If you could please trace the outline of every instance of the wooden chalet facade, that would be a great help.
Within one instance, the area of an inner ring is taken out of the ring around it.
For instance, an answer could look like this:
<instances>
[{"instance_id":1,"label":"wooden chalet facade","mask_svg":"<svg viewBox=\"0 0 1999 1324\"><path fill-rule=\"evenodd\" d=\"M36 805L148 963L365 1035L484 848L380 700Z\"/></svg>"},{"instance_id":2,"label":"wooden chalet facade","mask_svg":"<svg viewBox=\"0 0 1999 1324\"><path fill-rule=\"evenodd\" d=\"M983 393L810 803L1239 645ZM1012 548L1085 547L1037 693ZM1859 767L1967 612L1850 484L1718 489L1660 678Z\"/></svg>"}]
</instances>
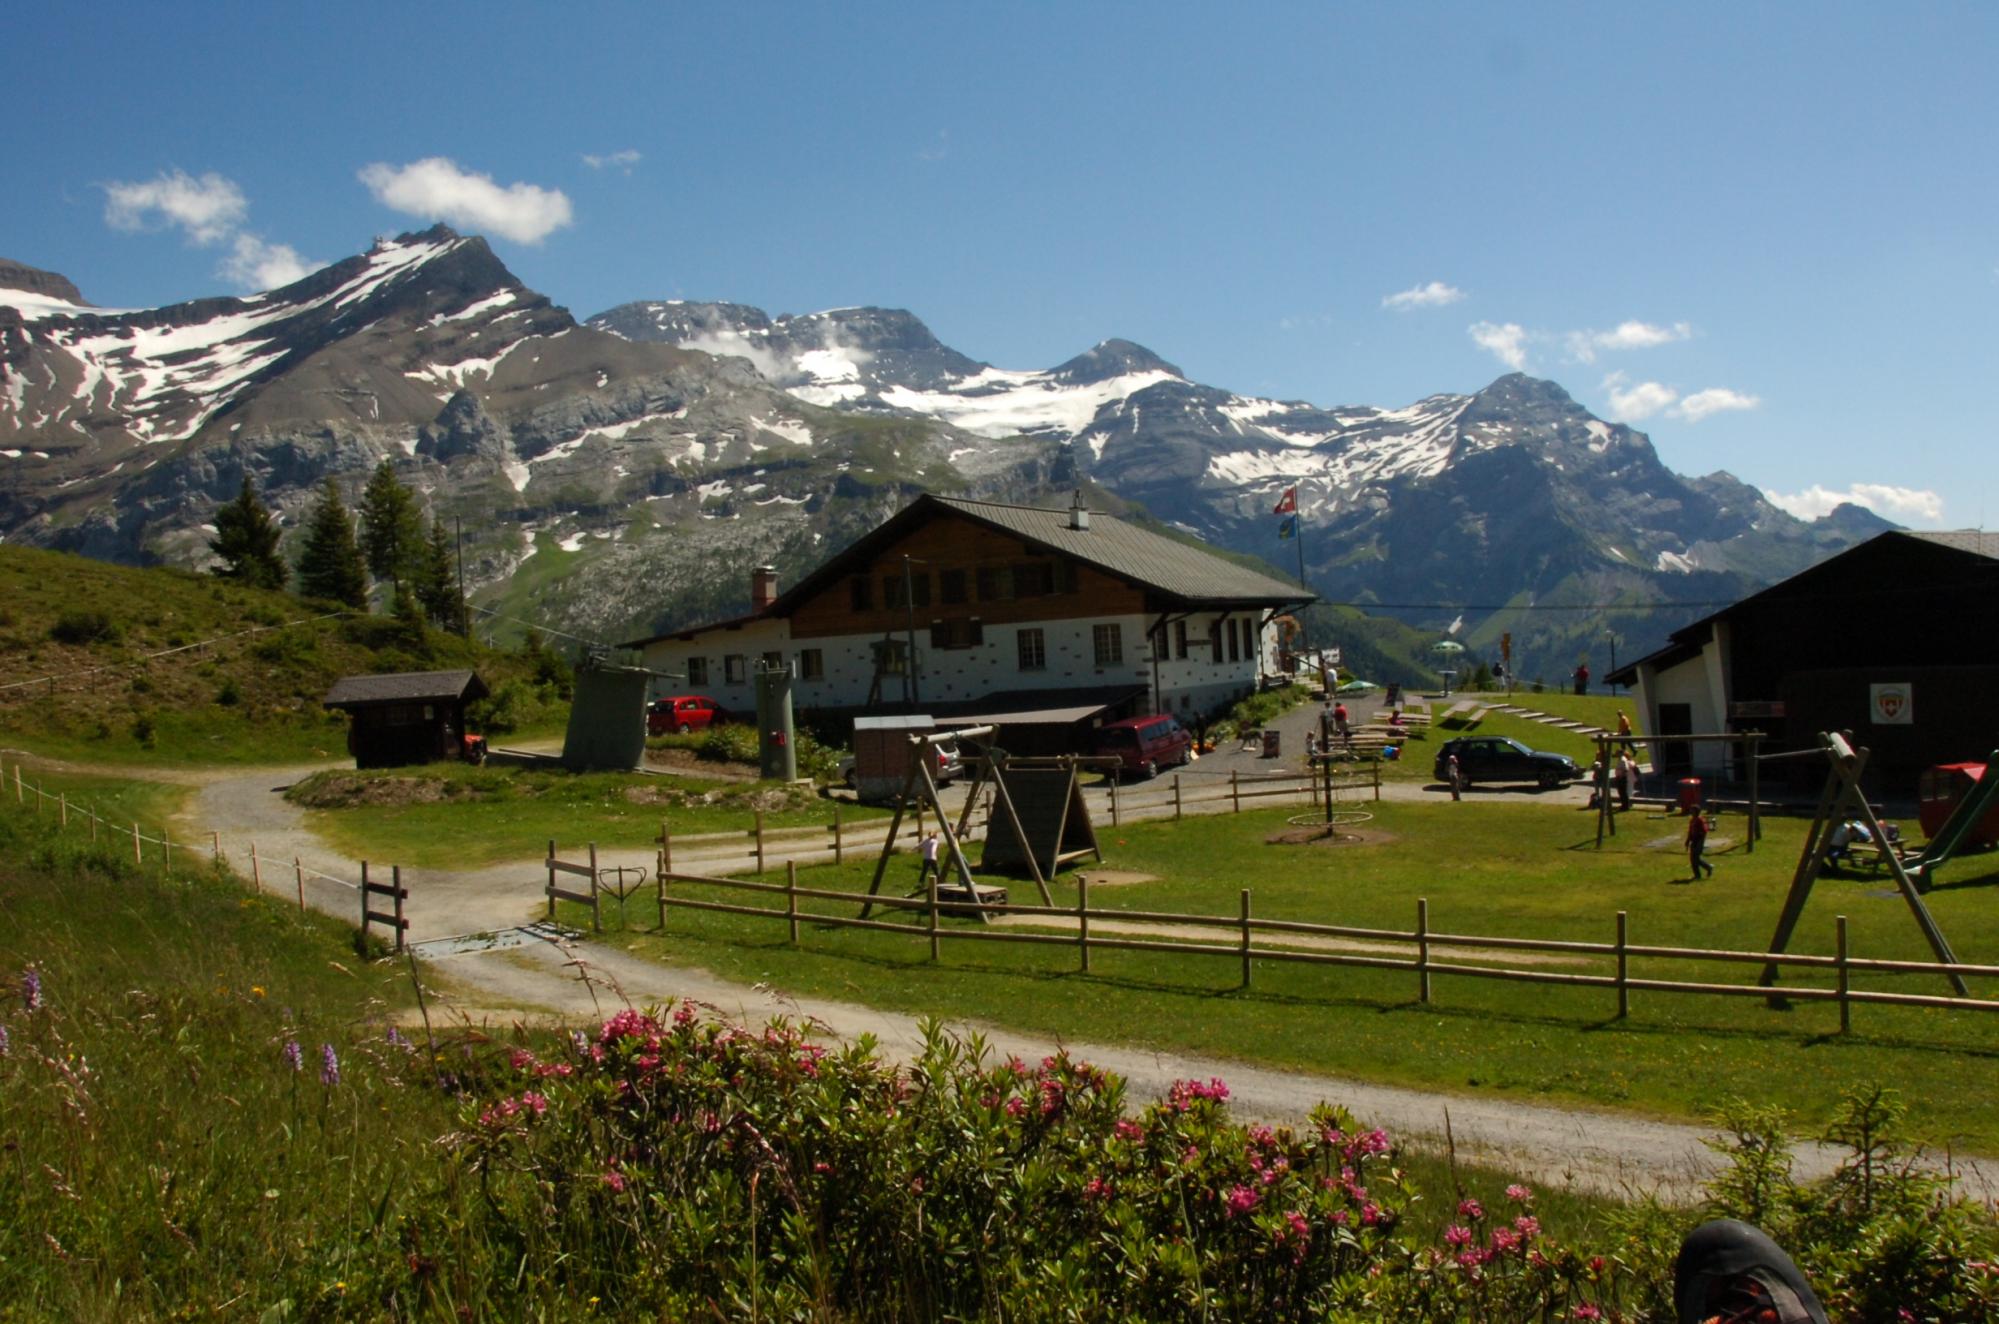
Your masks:
<instances>
[{"instance_id":1,"label":"wooden chalet facade","mask_svg":"<svg viewBox=\"0 0 1999 1324\"><path fill-rule=\"evenodd\" d=\"M347 747L361 769L413 765L462 756L466 705L489 694L486 684L471 670L345 676L339 680L322 700L323 707L345 711L351 716Z\"/></svg>"},{"instance_id":2,"label":"wooden chalet facade","mask_svg":"<svg viewBox=\"0 0 1999 1324\"><path fill-rule=\"evenodd\" d=\"M1885 532L1677 631L1668 645L1605 678L1634 688L1647 730L1662 735L1759 730L1770 736L1765 752L1815 748L1820 732L1847 731L1871 751L1869 784L1875 794L1914 795L1916 775L1931 764L1984 759L1999 740L1999 534L1978 531L1912 532ZM1729 742L1678 743L1659 740L1655 760L1666 771L1738 777L1740 750ZM1825 775L1823 765L1773 764L1779 775L1788 766L1813 785Z\"/></svg>"},{"instance_id":3,"label":"wooden chalet facade","mask_svg":"<svg viewBox=\"0 0 1999 1324\"><path fill-rule=\"evenodd\" d=\"M750 615L626 644L641 651L646 667L686 679L656 683L659 691L707 694L734 712L752 711L758 662L793 667L795 704L818 712L895 710L952 713L1086 708L1100 719L1155 711L1199 718L1253 691L1274 666L1276 641L1271 621L1281 609L1313 600L1305 590L1083 506L1046 509L924 495L780 595L771 570L756 571Z\"/></svg>"}]
</instances>

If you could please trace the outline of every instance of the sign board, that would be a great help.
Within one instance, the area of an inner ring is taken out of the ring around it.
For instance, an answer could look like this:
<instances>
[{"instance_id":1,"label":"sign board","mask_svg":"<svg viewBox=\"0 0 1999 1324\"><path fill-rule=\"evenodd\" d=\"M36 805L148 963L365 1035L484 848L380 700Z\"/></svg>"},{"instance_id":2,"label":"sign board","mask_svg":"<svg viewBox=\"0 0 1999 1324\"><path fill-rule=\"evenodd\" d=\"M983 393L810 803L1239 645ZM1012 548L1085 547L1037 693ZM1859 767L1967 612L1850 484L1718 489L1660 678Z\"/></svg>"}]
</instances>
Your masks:
<instances>
[{"instance_id":1,"label":"sign board","mask_svg":"<svg viewBox=\"0 0 1999 1324\"><path fill-rule=\"evenodd\" d=\"M1877 683L1870 685L1870 710L1872 722L1876 725L1913 725L1913 703L1912 686L1907 683Z\"/></svg>"},{"instance_id":2,"label":"sign board","mask_svg":"<svg viewBox=\"0 0 1999 1324\"><path fill-rule=\"evenodd\" d=\"M1785 702L1781 700L1746 700L1729 703L1727 716L1736 720L1778 719L1786 716Z\"/></svg>"}]
</instances>

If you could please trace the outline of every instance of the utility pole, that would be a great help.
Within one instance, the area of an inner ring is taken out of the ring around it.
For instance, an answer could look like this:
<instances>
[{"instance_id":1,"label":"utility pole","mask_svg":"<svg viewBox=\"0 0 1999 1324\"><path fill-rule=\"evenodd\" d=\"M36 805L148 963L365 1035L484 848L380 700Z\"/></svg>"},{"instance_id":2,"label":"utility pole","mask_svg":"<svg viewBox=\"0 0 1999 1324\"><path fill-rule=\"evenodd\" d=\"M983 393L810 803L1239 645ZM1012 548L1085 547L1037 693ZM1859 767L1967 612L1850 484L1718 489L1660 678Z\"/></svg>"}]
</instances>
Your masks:
<instances>
[{"instance_id":1,"label":"utility pole","mask_svg":"<svg viewBox=\"0 0 1999 1324\"><path fill-rule=\"evenodd\" d=\"M906 613L907 654L905 660L905 691L912 712L920 703L920 687L917 675L912 563L923 563L907 554L903 554L903 583Z\"/></svg>"}]
</instances>

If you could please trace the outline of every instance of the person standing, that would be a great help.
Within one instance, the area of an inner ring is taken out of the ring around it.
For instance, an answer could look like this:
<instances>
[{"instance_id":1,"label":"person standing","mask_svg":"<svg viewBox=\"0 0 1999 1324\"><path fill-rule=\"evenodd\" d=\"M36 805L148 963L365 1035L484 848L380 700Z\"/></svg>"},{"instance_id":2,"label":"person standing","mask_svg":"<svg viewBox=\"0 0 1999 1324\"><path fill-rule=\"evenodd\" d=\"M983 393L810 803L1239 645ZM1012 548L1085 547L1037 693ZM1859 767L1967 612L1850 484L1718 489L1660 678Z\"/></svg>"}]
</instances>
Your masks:
<instances>
[{"instance_id":1,"label":"person standing","mask_svg":"<svg viewBox=\"0 0 1999 1324\"><path fill-rule=\"evenodd\" d=\"M1332 711L1334 725L1341 742L1348 753L1352 752L1352 740L1350 726L1350 716L1344 702L1336 702Z\"/></svg>"},{"instance_id":2,"label":"person standing","mask_svg":"<svg viewBox=\"0 0 1999 1324\"><path fill-rule=\"evenodd\" d=\"M921 864L918 882L919 890L923 889L933 875L942 882L942 875L939 860L940 845L937 830L931 829L923 839L920 848Z\"/></svg>"},{"instance_id":3,"label":"person standing","mask_svg":"<svg viewBox=\"0 0 1999 1324\"><path fill-rule=\"evenodd\" d=\"M1586 694L1591 672L1585 662L1579 664L1574 673L1574 691L1577 696Z\"/></svg>"},{"instance_id":4,"label":"person standing","mask_svg":"<svg viewBox=\"0 0 1999 1324\"><path fill-rule=\"evenodd\" d=\"M1446 757L1446 775L1453 802L1461 801L1463 786L1463 773L1457 756L1454 752Z\"/></svg>"},{"instance_id":5,"label":"person standing","mask_svg":"<svg viewBox=\"0 0 1999 1324\"><path fill-rule=\"evenodd\" d=\"M1714 866L1703 859L1710 826L1703 811L1697 807L1690 816L1685 841L1694 881L1714 874Z\"/></svg>"},{"instance_id":6,"label":"person standing","mask_svg":"<svg viewBox=\"0 0 1999 1324\"><path fill-rule=\"evenodd\" d=\"M1631 806L1631 796L1637 773L1636 765L1627 749L1617 755L1616 787L1619 798L1619 810L1629 810Z\"/></svg>"}]
</instances>

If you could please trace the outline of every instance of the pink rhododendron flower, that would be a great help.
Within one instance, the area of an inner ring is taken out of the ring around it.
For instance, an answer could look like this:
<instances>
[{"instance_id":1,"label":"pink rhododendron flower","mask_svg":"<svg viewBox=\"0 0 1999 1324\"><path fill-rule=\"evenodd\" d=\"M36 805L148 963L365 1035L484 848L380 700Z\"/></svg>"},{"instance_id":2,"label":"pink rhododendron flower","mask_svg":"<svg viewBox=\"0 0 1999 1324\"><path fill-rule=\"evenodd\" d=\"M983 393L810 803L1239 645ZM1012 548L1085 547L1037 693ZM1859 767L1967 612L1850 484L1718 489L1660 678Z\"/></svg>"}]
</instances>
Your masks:
<instances>
[{"instance_id":1,"label":"pink rhododendron flower","mask_svg":"<svg viewBox=\"0 0 1999 1324\"><path fill-rule=\"evenodd\" d=\"M1532 1190L1523 1184L1512 1184L1506 1187L1505 1193L1508 1198L1516 1202L1525 1203L1532 1200Z\"/></svg>"},{"instance_id":2,"label":"pink rhododendron flower","mask_svg":"<svg viewBox=\"0 0 1999 1324\"><path fill-rule=\"evenodd\" d=\"M1229 1215L1233 1217L1247 1212L1255 1208L1260 1199L1258 1192L1246 1186L1236 1185L1228 1191L1225 1201Z\"/></svg>"},{"instance_id":3,"label":"pink rhododendron flower","mask_svg":"<svg viewBox=\"0 0 1999 1324\"><path fill-rule=\"evenodd\" d=\"M1478 1200L1469 1198L1460 1202L1458 1209L1459 1216L1472 1221L1478 1221L1484 1217L1484 1210Z\"/></svg>"},{"instance_id":4,"label":"pink rhododendron flower","mask_svg":"<svg viewBox=\"0 0 1999 1324\"><path fill-rule=\"evenodd\" d=\"M1468 1245L1473 1239L1473 1234L1464 1226L1454 1224L1447 1227L1444 1233L1444 1239L1451 1245L1460 1247Z\"/></svg>"}]
</instances>

